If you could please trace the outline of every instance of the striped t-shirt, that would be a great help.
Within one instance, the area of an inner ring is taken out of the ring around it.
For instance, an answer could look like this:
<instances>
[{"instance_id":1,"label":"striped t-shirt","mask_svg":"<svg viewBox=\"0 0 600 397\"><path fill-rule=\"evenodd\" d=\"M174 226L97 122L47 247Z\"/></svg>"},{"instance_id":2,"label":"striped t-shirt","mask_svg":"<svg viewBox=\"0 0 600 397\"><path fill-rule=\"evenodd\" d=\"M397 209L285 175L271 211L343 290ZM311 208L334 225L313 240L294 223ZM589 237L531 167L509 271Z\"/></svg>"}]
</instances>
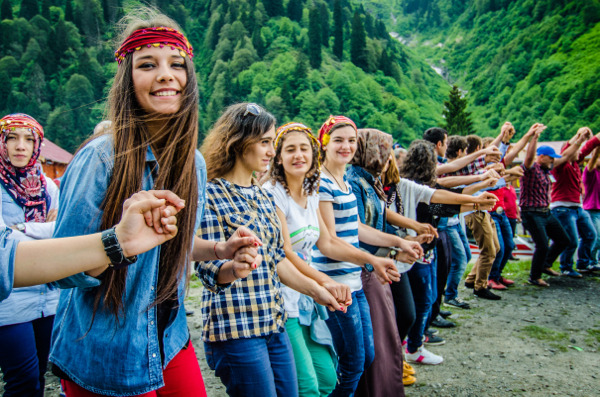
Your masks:
<instances>
[{"instance_id":1,"label":"striped t-shirt","mask_svg":"<svg viewBox=\"0 0 600 397\"><path fill-rule=\"evenodd\" d=\"M355 247L359 248L358 227L358 214L356 198L344 175L344 182L348 189L347 193L341 190L336 183L322 173L319 190L319 200L332 202L335 220L335 229L337 236ZM349 286L352 292L362 289L361 273L362 267L349 262L339 262L324 256L315 245L313 250L312 265L314 268L328 275L336 281Z\"/></svg>"}]
</instances>

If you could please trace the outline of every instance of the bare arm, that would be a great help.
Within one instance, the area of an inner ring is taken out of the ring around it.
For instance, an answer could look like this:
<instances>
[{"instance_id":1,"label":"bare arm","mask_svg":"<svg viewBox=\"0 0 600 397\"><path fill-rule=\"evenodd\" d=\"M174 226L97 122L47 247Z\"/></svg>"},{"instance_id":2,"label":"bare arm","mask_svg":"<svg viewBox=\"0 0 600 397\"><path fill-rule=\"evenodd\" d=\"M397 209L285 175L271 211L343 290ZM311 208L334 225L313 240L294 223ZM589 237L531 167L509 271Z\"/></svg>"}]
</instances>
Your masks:
<instances>
[{"instance_id":1,"label":"bare arm","mask_svg":"<svg viewBox=\"0 0 600 397\"><path fill-rule=\"evenodd\" d=\"M484 174L476 174L478 175L455 176L449 176L437 179L437 183L438 183L442 186L447 188L451 188L463 185L469 185L481 181L482 175Z\"/></svg>"},{"instance_id":2,"label":"bare arm","mask_svg":"<svg viewBox=\"0 0 600 397\"><path fill-rule=\"evenodd\" d=\"M532 166L535 158L537 146L537 142L541 131L536 131L532 137L529 143L523 165L526 169L530 169Z\"/></svg>"},{"instance_id":3,"label":"bare arm","mask_svg":"<svg viewBox=\"0 0 600 397\"><path fill-rule=\"evenodd\" d=\"M506 153L504 160L505 166L509 166L523 149L524 149L527 144L531 139L535 133L538 124L537 123L530 127L528 132L514 145L513 149Z\"/></svg>"}]
</instances>

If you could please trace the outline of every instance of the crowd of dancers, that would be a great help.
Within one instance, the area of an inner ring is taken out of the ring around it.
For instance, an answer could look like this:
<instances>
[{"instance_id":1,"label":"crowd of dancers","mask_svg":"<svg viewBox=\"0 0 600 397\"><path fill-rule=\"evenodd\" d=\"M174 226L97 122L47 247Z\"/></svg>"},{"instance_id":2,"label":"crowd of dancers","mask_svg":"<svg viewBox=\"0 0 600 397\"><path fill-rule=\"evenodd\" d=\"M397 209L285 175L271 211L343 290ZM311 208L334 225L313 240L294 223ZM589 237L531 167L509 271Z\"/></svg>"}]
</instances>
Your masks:
<instances>
[{"instance_id":1,"label":"crowd of dancers","mask_svg":"<svg viewBox=\"0 0 600 397\"><path fill-rule=\"evenodd\" d=\"M445 343L434 328L454 327L441 304L467 311L471 306L458 295L459 285L471 256L465 226L471 231L480 253L463 284L479 299L495 300L514 283L502 274L512 254L516 224L520 221L536 243L528 283L540 287L550 286L541 275L580 277L582 272L599 271L597 235L600 226L599 137L584 126L557 152L537 142L546 127L537 122L514 144L515 128L507 121L496 138L449 136L443 128L432 127L406 149L394 148L392 135L373 128L358 128L348 116L329 116L315 133L301 122L279 124L270 112L256 103L238 103L227 108L209 131L198 152L198 92L191 45L172 20L146 8L127 16L116 57L119 66L110 92L108 121L78 151L61 181L60 196L52 180L45 178L37 161L44 130L30 115L12 114L0 119L0 187L2 191L0 306L0 363L5 383L5 396L42 396L48 359L67 396L202 396L207 394L187 325L184 299L192 262L203 285L201 318L206 361L232 396L404 396L404 387L417 381L414 365L440 365L444 358L425 347ZM521 151L527 150L522 164L512 166ZM560 255L560 272L551 268ZM521 181L518 204L514 184ZM582 174L581 165L592 154Z\"/></svg>"}]
</instances>

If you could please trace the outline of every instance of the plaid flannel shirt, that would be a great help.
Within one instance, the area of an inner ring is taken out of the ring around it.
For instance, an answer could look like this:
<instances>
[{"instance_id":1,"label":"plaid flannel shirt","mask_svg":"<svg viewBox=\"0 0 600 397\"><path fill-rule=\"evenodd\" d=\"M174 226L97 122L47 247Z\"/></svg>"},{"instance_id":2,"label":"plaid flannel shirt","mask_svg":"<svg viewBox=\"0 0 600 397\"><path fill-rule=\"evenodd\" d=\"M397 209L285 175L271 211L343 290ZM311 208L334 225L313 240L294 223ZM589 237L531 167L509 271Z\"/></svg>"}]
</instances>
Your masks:
<instances>
[{"instance_id":1,"label":"plaid flannel shirt","mask_svg":"<svg viewBox=\"0 0 600 397\"><path fill-rule=\"evenodd\" d=\"M218 270L229 260L219 260L200 262L199 275L205 287L202 298L203 340L207 342L225 341L233 339L257 337L283 331L287 316L284 310L280 279L276 271L277 264L285 258L280 223L277 216L273 195L254 184L250 187L237 186L223 179L215 179L207 183L206 206L201 226L202 239L225 242L241 226L247 227L260 238L264 245L257 249L263 257L261 264L244 279L239 279L228 285L217 285Z\"/></svg>"},{"instance_id":2,"label":"plaid flannel shirt","mask_svg":"<svg viewBox=\"0 0 600 397\"><path fill-rule=\"evenodd\" d=\"M441 177L454 176L462 176L473 175L481 173L487 165L485 161L485 155L482 155L472 162L466 166L461 169L451 173L445 174Z\"/></svg>"}]
</instances>

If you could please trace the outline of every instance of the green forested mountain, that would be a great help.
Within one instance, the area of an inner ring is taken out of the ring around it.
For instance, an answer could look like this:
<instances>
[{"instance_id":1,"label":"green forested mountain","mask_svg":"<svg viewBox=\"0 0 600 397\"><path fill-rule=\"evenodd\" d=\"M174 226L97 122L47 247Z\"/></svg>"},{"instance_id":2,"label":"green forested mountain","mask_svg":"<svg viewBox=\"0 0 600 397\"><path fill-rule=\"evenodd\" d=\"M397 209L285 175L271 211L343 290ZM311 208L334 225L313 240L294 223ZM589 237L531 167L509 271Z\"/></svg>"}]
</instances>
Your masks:
<instances>
[{"instance_id":1,"label":"green forested mountain","mask_svg":"<svg viewBox=\"0 0 600 397\"><path fill-rule=\"evenodd\" d=\"M522 134L534 121L541 121L549 126L544 139L564 139L572 135L579 126L588 125L597 133L600 129L600 23L600 2L596 0L464 0L377 0L365 2L365 8L375 16L384 19L388 27L409 42L409 46L431 64L444 70L449 80L468 92L475 129L482 135L493 134L505 120L511 120Z\"/></svg>"},{"instance_id":2,"label":"green forested mountain","mask_svg":"<svg viewBox=\"0 0 600 397\"><path fill-rule=\"evenodd\" d=\"M383 22L364 9L362 2L343 0L155 0L150 3L179 22L193 44L201 94L200 129L204 134L227 104L245 100L257 102L273 112L281 123L297 119L316 129L329 114L343 113L354 119L359 126L380 128L391 133L403 143L408 143L426 128L441 123L442 102L447 96L450 87L423 61L410 50L390 37ZM88 136L104 115L104 99L117 66L113 59L115 22L137 4L120 0L0 0L0 75L4 84L0 88L0 113L25 112L37 118L45 127L48 138L72 151Z\"/></svg>"}]
</instances>

